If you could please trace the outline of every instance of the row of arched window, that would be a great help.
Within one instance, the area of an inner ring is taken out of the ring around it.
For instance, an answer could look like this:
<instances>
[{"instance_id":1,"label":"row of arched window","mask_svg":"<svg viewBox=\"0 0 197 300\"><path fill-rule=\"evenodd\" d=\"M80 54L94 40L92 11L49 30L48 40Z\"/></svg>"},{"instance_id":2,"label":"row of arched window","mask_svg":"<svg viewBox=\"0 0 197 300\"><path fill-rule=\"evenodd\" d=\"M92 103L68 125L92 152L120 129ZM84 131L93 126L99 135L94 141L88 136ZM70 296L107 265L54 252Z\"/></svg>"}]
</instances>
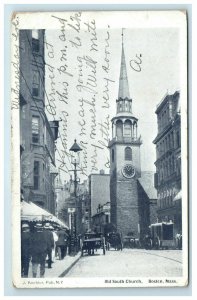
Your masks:
<instances>
[{"instance_id":1,"label":"row of arched window","mask_svg":"<svg viewBox=\"0 0 197 300\"><path fill-rule=\"evenodd\" d=\"M181 145L180 131L178 130L174 131L172 131L167 134L158 144L157 142L156 149L157 155L157 159L159 158L169 150L173 150L179 148Z\"/></svg>"},{"instance_id":2,"label":"row of arched window","mask_svg":"<svg viewBox=\"0 0 197 300\"><path fill-rule=\"evenodd\" d=\"M159 132L163 130L165 127L166 126L168 125L170 120L169 111L169 107L165 107L167 108L158 116L158 130Z\"/></svg>"},{"instance_id":3,"label":"row of arched window","mask_svg":"<svg viewBox=\"0 0 197 300\"><path fill-rule=\"evenodd\" d=\"M132 122L129 120L125 120L124 122L121 120L117 120L115 124L113 126L113 137L116 136L117 138L128 137L137 138L137 123L136 121Z\"/></svg>"},{"instance_id":4,"label":"row of arched window","mask_svg":"<svg viewBox=\"0 0 197 300\"><path fill-rule=\"evenodd\" d=\"M160 183L164 180L168 179L176 170L177 166L177 162L174 156L175 155L172 155L168 157L161 161L157 167L158 171L158 182Z\"/></svg>"},{"instance_id":5,"label":"row of arched window","mask_svg":"<svg viewBox=\"0 0 197 300\"><path fill-rule=\"evenodd\" d=\"M158 207L160 208L164 208L175 205L175 201L174 203L173 198L174 197L171 196L161 199L158 200Z\"/></svg>"},{"instance_id":6,"label":"row of arched window","mask_svg":"<svg viewBox=\"0 0 197 300\"><path fill-rule=\"evenodd\" d=\"M168 157L159 162L157 166L158 180L159 185L162 181L168 180L171 175L176 173L176 176L180 176L181 174L181 159L177 159L177 157L172 154Z\"/></svg>"},{"instance_id":7,"label":"row of arched window","mask_svg":"<svg viewBox=\"0 0 197 300\"><path fill-rule=\"evenodd\" d=\"M158 194L158 207L160 208L164 208L175 205L175 201L173 201L174 198L176 194L176 190L173 188L169 188L169 189L162 191Z\"/></svg>"},{"instance_id":8,"label":"row of arched window","mask_svg":"<svg viewBox=\"0 0 197 300\"><path fill-rule=\"evenodd\" d=\"M157 158L161 157L161 156L169 150L173 150L174 148L174 132L172 131L168 133L156 146Z\"/></svg>"}]
</instances>

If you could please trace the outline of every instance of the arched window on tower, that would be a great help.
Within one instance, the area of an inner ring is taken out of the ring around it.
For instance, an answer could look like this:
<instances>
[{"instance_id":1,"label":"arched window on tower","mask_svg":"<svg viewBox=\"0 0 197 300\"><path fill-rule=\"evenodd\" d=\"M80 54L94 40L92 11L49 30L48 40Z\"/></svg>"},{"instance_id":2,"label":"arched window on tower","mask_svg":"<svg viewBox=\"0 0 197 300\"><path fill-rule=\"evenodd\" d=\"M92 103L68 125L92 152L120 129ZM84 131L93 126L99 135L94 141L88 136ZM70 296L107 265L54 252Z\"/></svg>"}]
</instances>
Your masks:
<instances>
[{"instance_id":1,"label":"arched window on tower","mask_svg":"<svg viewBox=\"0 0 197 300\"><path fill-rule=\"evenodd\" d=\"M123 124L121 120L118 120L116 123L116 133L117 139L121 139L123 135Z\"/></svg>"},{"instance_id":2,"label":"arched window on tower","mask_svg":"<svg viewBox=\"0 0 197 300\"><path fill-rule=\"evenodd\" d=\"M125 150L125 160L130 161L132 160L132 149L130 147L126 147Z\"/></svg>"},{"instance_id":3,"label":"arched window on tower","mask_svg":"<svg viewBox=\"0 0 197 300\"><path fill-rule=\"evenodd\" d=\"M127 120L126 120L124 124L124 136L127 137L131 137L131 130L132 126L131 121Z\"/></svg>"}]
</instances>

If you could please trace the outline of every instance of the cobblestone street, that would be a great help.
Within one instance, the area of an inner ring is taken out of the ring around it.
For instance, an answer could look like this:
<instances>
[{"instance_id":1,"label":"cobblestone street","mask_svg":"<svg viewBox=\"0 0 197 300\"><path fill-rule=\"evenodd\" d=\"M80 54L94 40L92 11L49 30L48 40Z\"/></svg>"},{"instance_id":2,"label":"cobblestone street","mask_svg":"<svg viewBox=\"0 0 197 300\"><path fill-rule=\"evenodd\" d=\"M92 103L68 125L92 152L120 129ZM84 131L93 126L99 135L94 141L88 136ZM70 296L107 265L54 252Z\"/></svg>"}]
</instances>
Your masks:
<instances>
[{"instance_id":1,"label":"cobblestone street","mask_svg":"<svg viewBox=\"0 0 197 300\"><path fill-rule=\"evenodd\" d=\"M74 267L68 272L67 277L94 277L92 276L99 277L115 276L148 277L153 277L172 276L177 277L182 276L182 251L178 250L154 250L132 249L123 249L123 251L117 251L111 250L106 252L104 256L100 250L94 255L90 256L86 255L80 259Z\"/></svg>"}]
</instances>

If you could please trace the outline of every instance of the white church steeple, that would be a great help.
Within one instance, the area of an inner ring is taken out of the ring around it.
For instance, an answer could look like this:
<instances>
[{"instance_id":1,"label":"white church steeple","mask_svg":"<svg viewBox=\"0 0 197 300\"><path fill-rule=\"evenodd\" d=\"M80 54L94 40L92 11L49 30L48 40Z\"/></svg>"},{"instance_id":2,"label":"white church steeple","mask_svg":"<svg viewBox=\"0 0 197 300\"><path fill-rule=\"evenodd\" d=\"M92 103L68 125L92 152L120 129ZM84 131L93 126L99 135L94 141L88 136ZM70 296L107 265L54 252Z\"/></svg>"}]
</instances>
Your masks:
<instances>
[{"instance_id":1,"label":"white church steeple","mask_svg":"<svg viewBox=\"0 0 197 300\"><path fill-rule=\"evenodd\" d=\"M118 99L126 99L124 98L130 99L129 87L128 82L127 72L126 68L126 64L124 50L123 32L123 29L122 31L122 47L121 64L120 72L119 83L119 88Z\"/></svg>"}]
</instances>

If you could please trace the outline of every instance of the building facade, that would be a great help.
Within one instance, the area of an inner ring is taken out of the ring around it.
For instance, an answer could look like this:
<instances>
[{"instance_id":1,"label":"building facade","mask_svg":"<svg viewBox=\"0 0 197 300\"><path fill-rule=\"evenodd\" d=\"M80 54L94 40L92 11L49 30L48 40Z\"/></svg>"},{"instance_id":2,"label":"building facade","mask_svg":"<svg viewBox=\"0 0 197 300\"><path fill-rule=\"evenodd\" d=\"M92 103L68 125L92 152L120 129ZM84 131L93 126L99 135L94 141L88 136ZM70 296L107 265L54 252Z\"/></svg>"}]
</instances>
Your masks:
<instances>
[{"instance_id":1,"label":"building facade","mask_svg":"<svg viewBox=\"0 0 197 300\"><path fill-rule=\"evenodd\" d=\"M63 221L68 224L68 208L67 204L70 197L70 183L66 181L65 180L63 184L60 175L60 174L56 177L55 181L55 185L56 201L56 216Z\"/></svg>"},{"instance_id":2,"label":"building facade","mask_svg":"<svg viewBox=\"0 0 197 300\"><path fill-rule=\"evenodd\" d=\"M90 174L89 177L89 185L90 201L91 213L91 217L97 213L97 209L99 205L103 205L108 202L110 201L110 188L109 190L110 184L110 176L109 174L105 174L103 170L101 170L99 174Z\"/></svg>"},{"instance_id":3,"label":"building facade","mask_svg":"<svg viewBox=\"0 0 197 300\"><path fill-rule=\"evenodd\" d=\"M21 189L23 192L24 199L27 201L31 201L54 214L55 214L55 191L54 180L57 173L55 166L55 142L58 136L58 121L49 121L45 113L45 77L44 42L44 30L20 30L19 40L20 46L20 139L21 161Z\"/></svg>"},{"instance_id":4,"label":"building facade","mask_svg":"<svg viewBox=\"0 0 197 300\"><path fill-rule=\"evenodd\" d=\"M105 203L107 204L102 205L98 205L97 212L96 214L92 216L92 227L95 232L102 232L104 235L105 231L105 227L106 225L111 223L110 220L110 202Z\"/></svg>"},{"instance_id":5,"label":"building facade","mask_svg":"<svg viewBox=\"0 0 197 300\"><path fill-rule=\"evenodd\" d=\"M91 204L89 190L89 185L88 180L84 180L81 184L78 185L78 201L79 213L78 220L79 218L79 223L80 233L83 234L86 232L90 231L91 227Z\"/></svg>"},{"instance_id":6,"label":"building facade","mask_svg":"<svg viewBox=\"0 0 197 300\"><path fill-rule=\"evenodd\" d=\"M55 181L56 205L56 216L61 220L67 224L71 230L71 224L72 214L75 213L76 215L76 222L75 220L76 231L78 234L82 234L90 230L91 222L90 196L88 186L88 180L85 180L81 183L77 183L76 198L74 192L74 183L72 180L68 181L64 181L63 184L59 175Z\"/></svg>"},{"instance_id":7,"label":"building facade","mask_svg":"<svg viewBox=\"0 0 197 300\"><path fill-rule=\"evenodd\" d=\"M156 163L155 186L157 190L158 198L158 207L157 212L159 221L171 221L174 223L175 235L178 231L180 233L182 229L182 220L181 177L181 120L179 98L180 100L180 94L178 90L174 94L166 95L159 104L156 109L158 128L158 134L153 142L156 146Z\"/></svg>"},{"instance_id":8,"label":"building facade","mask_svg":"<svg viewBox=\"0 0 197 300\"><path fill-rule=\"evenodd\" d=\"M138 133L138 120L132 110L132 98L130 97L126 66L124 50L124 47L122 43L122 51L120 72L119 85L119 90L118 99L116 100L117 112L115 117L111 119L112 125L112 139L109 143L110 157L110 191L111 213L111 222L115 225L116 229L124 235L126 235L131 232L138 238L143 238L147 231L150 224L150 200L146 191L146 187L143 187L140 179L142 176L140 158L140 149L142 142L141 138ZM151 189L154 189L153 184Z\"/></svg>"}]
</instances>

